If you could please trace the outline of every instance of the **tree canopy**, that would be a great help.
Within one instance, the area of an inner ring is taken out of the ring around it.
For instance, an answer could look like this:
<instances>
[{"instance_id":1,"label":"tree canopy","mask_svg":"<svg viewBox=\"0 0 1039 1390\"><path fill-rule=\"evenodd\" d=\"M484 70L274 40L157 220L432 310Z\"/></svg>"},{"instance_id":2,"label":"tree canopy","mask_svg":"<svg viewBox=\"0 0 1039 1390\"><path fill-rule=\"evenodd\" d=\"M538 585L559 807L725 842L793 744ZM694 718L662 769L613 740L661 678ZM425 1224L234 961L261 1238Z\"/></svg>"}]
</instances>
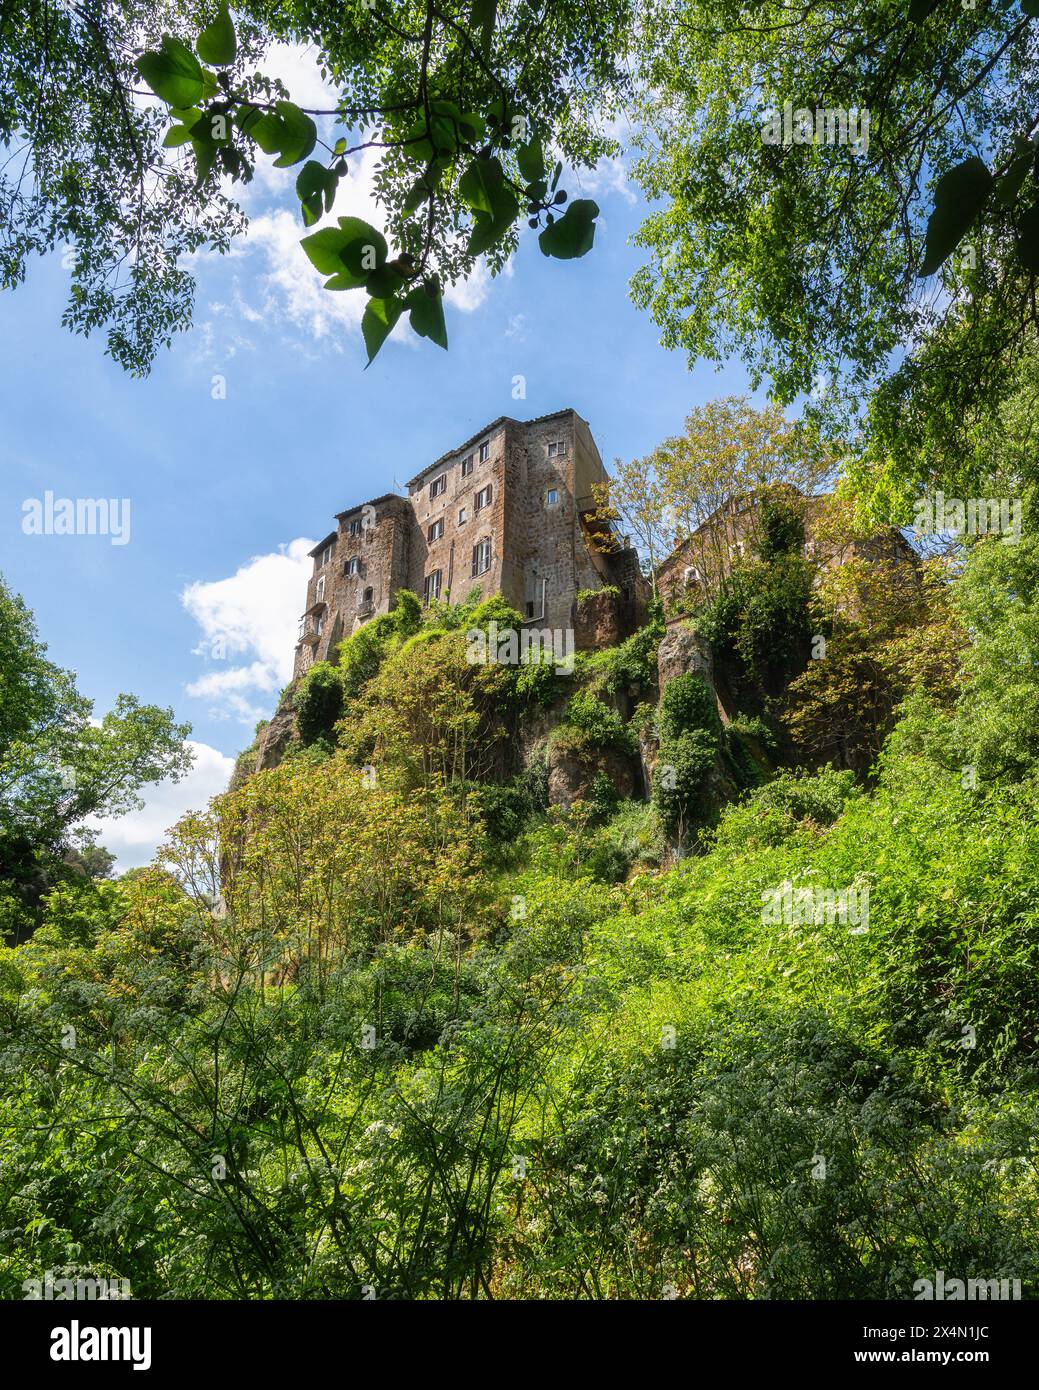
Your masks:
<instances>
[{"instance_id":1,"label":"tree canopy","mask_svg":"<svg viewBox=\"0 0 1039 1390\"><path fill-rule=\"evenodd\" d=\"M85 867L98 858L83 823L93 816L117 816L140 807L139 788L169 776L176 780L190 767L191 755L185 743L190 726L175 723L172 711L143 704L133 695L119 694L113 709L96 721L91 702L77 690L74 675L50 662L25 603L0 581L0 878L18 886L23 904L33 905L69 851L86 850Z\"/></svg>"}]
</instances>

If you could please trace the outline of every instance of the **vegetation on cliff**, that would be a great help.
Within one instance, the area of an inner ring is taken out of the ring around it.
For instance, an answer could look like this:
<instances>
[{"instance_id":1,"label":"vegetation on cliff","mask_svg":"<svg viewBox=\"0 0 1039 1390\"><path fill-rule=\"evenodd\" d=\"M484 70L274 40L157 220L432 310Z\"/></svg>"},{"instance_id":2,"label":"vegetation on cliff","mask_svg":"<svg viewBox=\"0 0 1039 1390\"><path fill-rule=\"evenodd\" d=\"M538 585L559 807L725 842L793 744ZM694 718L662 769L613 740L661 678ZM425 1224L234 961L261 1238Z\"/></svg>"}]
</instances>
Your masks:
<instances>
[{"instance_id":1,"label":"vegetation on cliff","mask_svg":"<svg viewBox=\"0 0 1039 1390\"><path fill-rule=\"evenodd\" d=\"M467 661L466 632L511 617L498 600L419 611L411 598L345 643L339 660L296 690L301 738L278 766L257 772L174 829L154 868L104 882L80 876L51 888L32 939L0 950L0 1064L4 1068L1 1281L7 1295L40 1268L82 1266L130 1279L136 1297L703 1297L905 1298L937 1268L1021 1279L1027 1294L1039 1293L1035 1152L1039 974L1035 595L1039 546L987 540L907 619L877 602L831 611L836 649L869 631L898 674L882 719L870 725L882 749L865 779L855 767L768 772L756 756L743 783L733 775L735 747L798 763L795 735L839 698L845 671L798 690L817 663L723 729L708 684L694 671L653 689L659 622L613 650L580 657L573 672ZM620 801L603 775L566 809L546 806L551 726L597 757L653 753L655 799ZM733 801L702 815L704 780L726 768ZM760 615L733 607L731 653Z\"/></svg>"}]
</instances>

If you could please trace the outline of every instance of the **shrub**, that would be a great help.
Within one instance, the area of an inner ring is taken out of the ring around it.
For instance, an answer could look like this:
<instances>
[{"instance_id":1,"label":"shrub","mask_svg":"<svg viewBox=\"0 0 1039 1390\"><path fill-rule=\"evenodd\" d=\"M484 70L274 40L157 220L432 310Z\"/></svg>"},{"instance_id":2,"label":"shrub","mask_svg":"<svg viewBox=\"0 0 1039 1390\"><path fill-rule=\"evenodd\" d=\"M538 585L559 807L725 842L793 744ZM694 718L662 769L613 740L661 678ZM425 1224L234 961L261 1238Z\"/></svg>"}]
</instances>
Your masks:
<instances>
[{"instance_id":1,"label":"shrub","mask_svg":"<svg viewBox=\"0 0 1039 1390\"><path fill-rule=\"evenodd\" d=\"M313 664L301 679L294 697L297 725L302 742L306 746L319 742L330 743L334 741L334 728L342 713L344 701L343 679L340 671L327 662L321 661Z\"/></svg>"},{"instance_id":2,"label":"shrub","mask_svg":"<svg viewBox=\"0 0 1039 1390\"><path fill-rule=\"evenodd\" d=\"M618 806L614 797L614 812L608 820L588 836L588 847L583 867L590 876L602 882L615 883L623 880L637 867L657 867L662 863L667 847L658 814L653 806L642 802L624 802Z\"/></svg>"},{"instance_id":3,"label":"shrub","mask_svg":"<svg viewBox=\"0 0 1039 1390\"><path fill-rule=\"evenodd\" d=\"M714 765L718 751L717 735L702 729L697 729L675 735L661 744L659 760L654 770L653 783L653 801L658 810L665 833L684 842L688 838L689 832L706 819L704 794L708 777Z\"/></svg>"},{"instance_id":4,"label":"shrub","mask_svg":"<svg viewBox=\"0 0 1039 1390\"><path fill-rule=\"evenodd\" d=\"M660 703L659 728L662 741L689 731L700 730L718 733L720 725L715 698L705 681L693 672L688 672L673 679L665 686Z\"/></svg>"},{"instance_id":5,"label":"shrub","mask_svg":"<svg viewBox=\"0 0 1039 1390\"><path fill-rule=\"evenodd\" d=\"M756 793L754 797L755 804L761 807L772 807L788 812L795 820L804 821L808 820L824 826L834 823L843 812L848 801L858 794L855 776L851 771L826 768L818 772L790 771L781 773Z\"/></svg>"},{"instance_id":6,"label":"shrub","mask_svg":"<svg viewBox=\"0 0 1039 1390\"><path fill-rule=\"evenodd\" d=\"M751 753L739 730L731 724L725 728L724 748L728 763L734 779L741 790L760 786L764 779L764 772Z\"/></svg>"},{"instance_id":7,"label":"shrub","mask_svg":"<svg viewBox=\"0 0 1039 1390\"><path fill-rule=\"evenodd\" d=\"M570 700L567 707L565 723L554 729L552 737L554 745L589 752L609 750L630 754L636 751L635 739L617 712L589 691L579 691Z\"/></svg>"},{"instance_id":8,"label":"shrub","mask_svg":"<svg viewBox=\"0 0 1039 1390\"><path fill-rule=\"evenodd\" d=\"M690 671L666 683L661 700L658 722L660 738L658 759L653 778L653 798L666 834L684 841L689 832L705 820L707 807L704 795L708 778L717 757L721 740L721 726L713 694L701 677Z\"/></svg>"}]
</instances>

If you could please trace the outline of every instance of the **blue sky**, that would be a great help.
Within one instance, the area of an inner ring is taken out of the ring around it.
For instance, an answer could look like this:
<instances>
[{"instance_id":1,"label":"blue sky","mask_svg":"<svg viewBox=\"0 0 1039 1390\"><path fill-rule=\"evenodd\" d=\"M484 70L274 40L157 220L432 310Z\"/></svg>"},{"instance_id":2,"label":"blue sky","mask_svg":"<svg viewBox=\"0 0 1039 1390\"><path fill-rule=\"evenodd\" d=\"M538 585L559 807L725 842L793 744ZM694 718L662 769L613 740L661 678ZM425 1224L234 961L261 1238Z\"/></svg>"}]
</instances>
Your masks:
<instances>
[{"instance_id":1,"label":"blue sky","mask_svg":"<svg viewBox=\"0 0 1039 1390\"><path fill-rule=\"evenodd\" d=\"M655 325L628 300L628 280L643 256L628 243L646 210L618 162L567 186L596 198L602 209L593 252L577 263L549 262L526 234L506 276L481 276L448 299L449 353L409 334L389 341L368 372L359 331L360 295L328 295L297 244L302 234L289 171L264 170L247 191L251 232L230 256L199 259L195 325L160 356L149 379L133 380L105 356L103 338L75 338L59 325L68 285L60 254L32 265L27 284L4 296L0 362L0 571L32 608L53 660L73 670L100 713L121 689L166 706L193 725L197 770L184 785L151 792L146 811L103 830L122 867L146 861L163 830L181 811L222 789L233 756L250 742L256 719L269 715L290 670L296 618L303 607L307 548L332 528L334 512L389 490L502 413L528 418L570 405L588 420L604 460L641 455L679 428L693 405L747 388L740 367L688 369L683 355L662 350ZM115 547L106 536L24 535L23 503L50 490L58 497L130 498L130 543ZM333 216L351 212L379 221L370 193L370 166L360 163L341 187ZM312 62L296 52L279 60L294 95L317 97ZM526 377L526 400L512 399L513 377ZM212 399L216 374L226 381L226 399Z\"/></svg>"}]
</instances>

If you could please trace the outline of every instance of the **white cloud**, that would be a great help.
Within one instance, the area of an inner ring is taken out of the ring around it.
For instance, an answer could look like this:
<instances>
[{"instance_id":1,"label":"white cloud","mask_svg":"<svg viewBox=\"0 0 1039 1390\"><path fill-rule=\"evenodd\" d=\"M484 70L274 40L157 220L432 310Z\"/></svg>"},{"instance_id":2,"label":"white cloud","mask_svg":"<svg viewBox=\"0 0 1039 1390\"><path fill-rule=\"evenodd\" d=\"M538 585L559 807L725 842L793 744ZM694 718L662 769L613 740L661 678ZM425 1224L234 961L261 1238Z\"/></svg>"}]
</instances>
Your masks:
<instances>
[{"instance_id":1,"label":"white cloud","mask_svg":"<svg viewBox=\"0 0 1039 1390\"><path fill-rule=\"evenodd\" d=\"M261 284L268 301L269 317L281 312L294 325L316 339L328 338L344 328L358 330L367 300L363 291L327 291L323 289L323 277L315 270L299 244L302 232L298 217L282 209L253 218L248 233L248 245L257 249L265 261ZM355 205L344 203L353 213Z\"/></svg>"},{"instance_id":2,"label":"white cloud","mask_svg":"<svg viewBox=\"0 0 1039 1390\"><path fill-rule=\"evenodd\" d=\"M629 205L634 205L637 201L630 174L624 159L620 156L612 156L601 160L591 171L583 170L576 177L582 195L588 194L606 197L612 194L620 195Z\"/></svg>"},{"instance_id":3,"label":"white cloud","mask_svg":"<svg viewBox=\"0 0 1039 1390\"><path fill-rule=\"evenodd\" d=\"M269 48L260 66L260 72L265 76L279 79L285 86L294 102L304 108L324 110L333 109L339 103L336 89L323 80L318 66L320 51L317 47L277 42Z\"/></svg>"},{"instance_id":4,"label":"white cloud","mask_svg":"<svg viewBox=\"0 0 1039 1390\"><path fill-rule=\"evenodd\" d=\"M143 809L118 818L92 818L87 824L98 831L98 842L116 856L116 868L121 872L150 863L157 846L163 841L169 828L187 811L204 809L212 797L226 790L235 762L208 744L189 740L188 746L196 756L191 771L177 783L167 780L142 790Z\"/></svg>"},{"instance_id":5,"label":"white cloud","mask_svg":"<svg viewBox=\"0 0 1039 1390\"><path fill-rule=\"evenodd\" d=\"M298 619L302 610L312 562L308 554L316 542L300 537L273 553L252 557L227 579L191 583L180 596L184 606L201 628L202 638L194 652L214 664L239 656L251 659L236 665L212 666L185 687L189 697L211 700L210 714L219 719L233 716L248 727L269 711L268 705L252 704L246 697L249 693L271 695L285 685L291 677Z\"/></svg>"}]
</instances>

